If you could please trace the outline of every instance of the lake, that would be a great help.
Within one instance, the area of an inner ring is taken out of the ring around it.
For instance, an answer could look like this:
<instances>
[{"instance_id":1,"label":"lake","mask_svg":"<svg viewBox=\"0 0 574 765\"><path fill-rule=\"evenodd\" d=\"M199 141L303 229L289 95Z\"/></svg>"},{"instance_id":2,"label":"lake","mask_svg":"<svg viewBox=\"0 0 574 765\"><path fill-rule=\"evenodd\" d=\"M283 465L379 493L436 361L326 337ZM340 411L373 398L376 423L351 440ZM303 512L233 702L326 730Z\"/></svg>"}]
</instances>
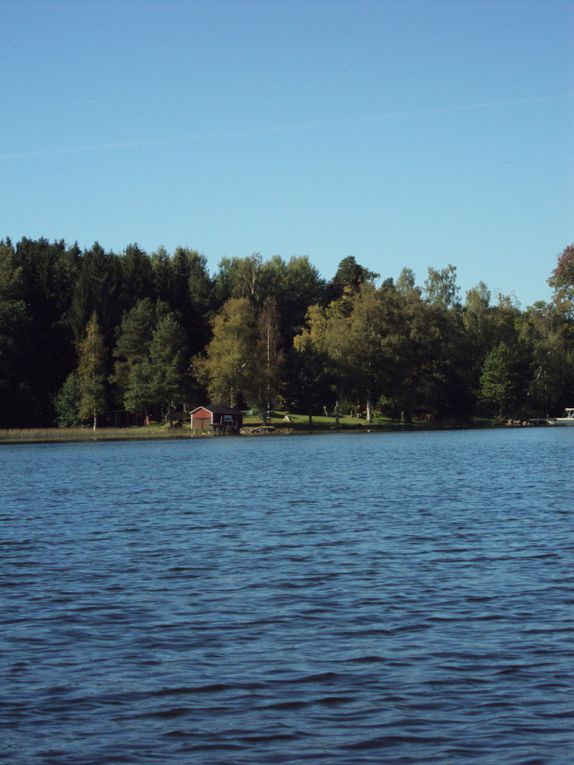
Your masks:
<instances>
[{"instance_id":1,"label":"lake","mask_svg":"<svg viewBox=\"0 0 574 765\"><path fill-rule=\"evenodd\" d=\"M574 762L574 429L534 429L198 439L181 441L0 446L0 668L0 759L13 765L91 765L128 763L169 765L307 763L336 765L392 763L569 764Z\"/></svg>"}]
</instances>

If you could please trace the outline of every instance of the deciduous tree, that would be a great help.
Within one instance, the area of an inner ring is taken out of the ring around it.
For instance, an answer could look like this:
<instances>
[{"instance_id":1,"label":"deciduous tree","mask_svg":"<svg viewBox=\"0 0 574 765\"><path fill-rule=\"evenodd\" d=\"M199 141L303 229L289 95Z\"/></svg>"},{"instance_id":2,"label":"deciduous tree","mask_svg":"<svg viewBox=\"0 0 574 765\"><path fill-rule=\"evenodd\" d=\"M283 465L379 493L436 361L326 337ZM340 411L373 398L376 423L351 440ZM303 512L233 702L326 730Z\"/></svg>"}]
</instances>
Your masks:
<instances>
[{"instance_id":1,"label":"deciduous tree","mask_svg":"<svg viewBox=\"0 0 574 765\"><path fill-rule=\"evenodd\" d=\"M309 428L313 429L313 415L326 406L331 406L334 400L332 385L332 381L329 376L326 357L314 345L308 333L303 333L295 337L293 348L287 359L288 377L288 383L286 387L286 399L289 407L296 411L307 412Z\"/></svg>"},{"instance_id":2,"label":"deciduous tree","mask_svg":"<svg viewBox=\"0 0 574 765\"><path fill-rule=\"evenodd\" d=\"M564 315L571 318L574 317L574 244L570 244L564 250L558 258L556 266L548 282L554 291L554 301L559 311Z\"/></svg>"},{"instance_id":3,"label":"deciduous tree","mask_svg":"<svg viewBox=\"0 0 574 765\"><path fill-rule=\"evenodd\" d=\"M80 414L81 398L81 392L80 379L76 370L69 374L55 398L54 405L56 416L56 420L59 427L73 427L81 425L82 419Z\"/></svg>"},{"instance_id":4,"label":"deciduous tree","mask_svg":"<svg viewBox=\"0 0 574 765\"><path fill-rule=\"evenodd\" d=\"M454 307L458 304L459 297L459 289L456 283L457 271L455 266L450 264L439 271L429 266L427 276L424 285L424 296L428 302L442 307L446 309Z\"/></svg>"},{"instance_id":5,"label":"deciduous tree","mask_svg":"<svg viewBox=\"0 0 574 765\"><path fill-rule=\"evenodd\" d=\"M514 372L514 360L512 351L502 342L490 351L486 358L482 369L480 396L483 402L500 416L508 415L512 410L516 401L516 384Z\"/></svg>"},{"instance_id":6,"label":"deciduous tree","mask_svg":"<svg viewBox=\"0 0 574 765\"><path fill-rule=\"evenodd\" d=\"M259 406L264 412L265 420L269 420L273 401L278 397L281 381L281 373L284 359L281 347L281 341L279 325L280 320L277 302L274 298L266 298L260 313L258 321L258 328L257 351L259 372L258 377L258 394Z\"/></svg>"},{"instance_id":7,"label":"deciduous tree","mask_svg":"<svg viewBox=\"0 0 574 765\"><path fill-rule=\"evenodd\" d=\"M521 316L519 337L527 360L523 374L522 386L526 391L528 413L540 417L560 410L569 404L570 391L574 389L574 349L569 342L568 325L563 321L556 305L540 301L527 309Z\"/></svg>"},{"instance_id":8,"label":"deciduous tree","mask_svg":"<svg viewBox=\"0 0 574 765\"><path fill-rule=\"evenodd\" d=\"M195 357L194 366L198 379L206 388L212 402L224 404L231 407L236 407L242 395L246 400L253 400L254 396L253 386L256 373L255 365L257 338L257 318L254 306L246 297L229 299L214 319L212 325L213 338L207 347L205 355Z\"/></svg>"},{"instance_id":9,"label":"deciduous tree","mask_svg":"<svg viewBox=\"0 0 574 765\"><path fill-rule=\"evenodd\" d=\"M79 409L80 417L83 421L91 420L95 432L97 425L97 416L105 411L106 399L106 358L104 345L96 313L94 312L86 328L86 334L79 346L79 357L78 372L80 395L80 405Z\"/></svg>"}]
</instances>

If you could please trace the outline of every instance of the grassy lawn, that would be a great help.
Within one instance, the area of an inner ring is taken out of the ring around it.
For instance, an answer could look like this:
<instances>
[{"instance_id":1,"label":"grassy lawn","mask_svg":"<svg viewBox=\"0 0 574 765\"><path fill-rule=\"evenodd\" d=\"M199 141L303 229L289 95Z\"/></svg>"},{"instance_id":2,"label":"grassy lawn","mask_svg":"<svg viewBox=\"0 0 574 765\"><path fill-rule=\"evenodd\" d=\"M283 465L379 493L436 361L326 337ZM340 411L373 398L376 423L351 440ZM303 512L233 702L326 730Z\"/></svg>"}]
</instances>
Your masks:
<instances>
[{"instance_id":1,"label":"grassy lawn","mask_svg":"<svg viewBox=\"0 0 574 765\"><path fill-rule=\"evenodd\" d=\"M270 423L274 428L288 431L293 430L297 431L302 430L307 431L309 427L309 420L307 414L295 414L283 412L273 412ZM398 423L386 418L375 418L371 424L364 419L350 416L340 416L338 426L342 429L369 429L375 427L399 427ZM319 415L312 415L313 429L322 430L330 430L337 428L337 422L335 417ZM244 416L244 427L256 427L262 425L261 418L257 415ZM287 415L289 419L285 419Z\"/></svg>"}]
</instances>

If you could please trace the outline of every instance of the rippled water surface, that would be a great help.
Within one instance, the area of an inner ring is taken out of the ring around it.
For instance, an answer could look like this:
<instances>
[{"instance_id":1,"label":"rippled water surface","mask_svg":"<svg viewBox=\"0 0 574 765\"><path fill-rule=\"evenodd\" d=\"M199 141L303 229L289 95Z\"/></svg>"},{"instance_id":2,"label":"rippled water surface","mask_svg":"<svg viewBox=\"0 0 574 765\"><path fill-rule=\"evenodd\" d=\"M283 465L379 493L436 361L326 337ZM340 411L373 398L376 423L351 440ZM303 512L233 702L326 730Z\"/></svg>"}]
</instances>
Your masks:
<instances>
[{"instance_id":1,"label":"rippled water surface","mask_svg":"<svg viewBox=\"0 0 574 765\"><path fill-rule=\"evenodd\" d=\"M389 763L574 763L574 429L531 430L234 438L152 443L101 443L0 447L0 606L0 759L14 765L93 765L101 763L227 764L314 763L343 765Z\"/></svg>"}]
</instances>

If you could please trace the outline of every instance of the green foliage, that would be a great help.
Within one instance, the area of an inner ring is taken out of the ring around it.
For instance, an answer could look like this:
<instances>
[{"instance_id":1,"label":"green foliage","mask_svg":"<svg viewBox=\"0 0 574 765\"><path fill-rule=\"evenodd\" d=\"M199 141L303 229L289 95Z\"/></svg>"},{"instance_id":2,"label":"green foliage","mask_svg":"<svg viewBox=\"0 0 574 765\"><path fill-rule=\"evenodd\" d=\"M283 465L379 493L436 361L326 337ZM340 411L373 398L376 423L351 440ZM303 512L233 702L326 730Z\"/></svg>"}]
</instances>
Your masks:
<instances>
[{"instance_id":1,"label":"green foliage","mask_svg":"<svg viewBox=\"0 0 574 765\"><path fill-rule=\"evenodd\" d=\"M156 402L152 382L152 373L150 361L148 357L144 356L130 367L128 377L126 381L123 397L123 401L126 411L140 414L148 415Z\"/></svg>"},{"instance_id":2,"label":"green foliage","mask_svg":"<svg viewBox=\"0 0 574 765\"><path fill-rule=\"evenodd\" d=\"M32 387L33 382L29 372L32 366L30 359L33 349L33 341L32 322L24 301L4 299L0 298L0 427L9 427L20 424L30 425L35 412L29 408L36 399Z\"/></svg>"},{"instance_id":3,"label":"green foliage","mask_svg":"<svg viewBox=\"0 0 574 765\"><path fill-rule=\"evenodd\" d=\"M480 397L483 402L500 416L508 415L512 410L516 400L515 360L515 356L503 341L489 352L484 363L480 380L481 385L480 392Z\"/></svg>"},{"instance_id":4,"label":"green foliage","mask_svg":"<svg viewBox=\"0 0 574 765\"><path fill-rule=\"evenodd\" d=\"M313 427L313 415L322 411L323 406L328 405L331 409L334 402L332 379L328 371L327 357L317 349L308 333L303 333L295 338L294 347L287 360L288 380L285 391L288 408L306 412L308 416L309 427Z\"/></svg>"},{"instance_id":5,"label":"green foliage","mask_svg":"<svg viewBox=\"0 0 574 765\"><path fill-rule=\"evenodd\" d=\"M412 269L406 267L402 269L396 282L396 289L399 294L406 296L415 291L420 293L420 289L416 287L416 278Z\"/></svg>"},{"instance_id":6,"label":"green foliage","mask_svg":"<svg viewBox=\"0 0 574 765\"><path fill-rule=\"evenodd\" d=\"M458 302L459 287L456 284L456 274L457 270L455 266L450 264L438 271L431 267L428 268L427 278L424 285L424 293L428 302L442 307L446 309L456 306Z\"/></svg>"},{"instance_id":7,"label":"green foliage","mask_svg":"<svg viewBox=\"0 0 574 765\"><path fill-rule=\"evenodd\" d=\"M373 285L375 280L381 275L371 271L357 262L354 256L349 256L340 261L336 273L329 285L329 291L331 299L334 300L341 298L346 291L353 293L357 292L362 286L368 284Z\"/></svg>"},{"instance_id":8,"label":"green foliage","mask_svg":"<svg viewBox=\"0 0 574 765\"><path fill-rule=\"evenodd\" d=\"M523 382L527 389L527 397L530 410L538 416L544 416L553 411L559 411L569 404L569 393L574 387L574 349L568 340L568 325L562 320L559 306L538 302L528 309L520 318L519 333L521 344L525 351L528 366L523 376Z\"/></svg>"},{"instance_id":9,"label":"green foliage","mask_svg":"<svg viewBox=\"0 0 574 765\"><path fill-rule=\"evenodd\" d=\"M206 387L210 401L236 407L241 397L248 403L256 403L257 393L253 390L256 377L257 317L254 306L247 297L229 299L213 320L213 337L206 350L206 354L195 358L194 365L198 379Z\"/></svg>"},{"instance_id":10,"label":"green foliage","mask_svg":"<svg viewBox=\"0 0 574 765\"><path fill-rule=\"evenodd\" d=\"M177 404L183 403L185 393L188 359L186 337L179 323L173 314L168 314L159 319L151 341L149 355L149 377L152 399L155 404L159 406L164 416L174 410Z\"/></svg>"},{"instance_id":11,"label":"green foliage","mask_svg":"<svg viewBox=\"0 0 574 765\"><path fill-rule=\"evenodd\" d=\"M86 328L86 334L79 346L79 360L77 373L78 377L80 397L79 416L82 421L92 420L94 431L96 428L98 415L105 411L106 401L106 361L104 345L97 317L95 311Z\"/></svg>"},{"instance_id":12,"label":"green foliage","mask_svg":"<svg viewBox=\"0 0 574 765\"><path fill-rule=\"evenodd\" d=\"M68 325L71 329L77 344L83 337L86 325L95 311L100 321L100 327L108 342L112 341L114 329L119 322L122 312L122 268L120 258L112 253L106 253L97 241L91 249L84 251L73 291L70 308L66 316Z\"/></svg>"},{"instance_id":13,"label":"green foliage","mask_svg":"<svg viewBox=\"0 0 574 765\"><path fill-rule=\"evenodd\" d=\"M554 301L556 306L560 313L570 318L574 318L574 244L567 246L558 258L557 264L548 282L554 291Z\"/></svg>"},{"instance_id":14,"label":"green foliage","mask_svg":"<svg viewBox=\"0 0 574 765\"><path fill-rule=\"evenodd\" d=\"M4 267L11 275L0 291L7 299L23 304L17 311L17 315L26 322L18 321L14 324L15 333L12 337L17 343L16 355L20 356L17 366L17 388L26 395L25 405L20 408L20 417L35 424L47 424L53 420L53 397L75 362L75 350L72 336L65 325L64 317L70 306L73 287L76 277L79 252L76 246L67 249L63 241L51 243L44 239L34 240L24 238L14 247L4 248Z\"/></svg>"},{"instance_id":15,"label":"green foliage","mask_svg":"<svg viewBox=\"0 0 574 765\"><path fill-rule=\"evenodd\" d=\"M126 306L133 306L140 300L153 296L153 272L150 258L145 252L141 250L137 244L132 244L127 247L123 256L119 260L121 267L122 291L122 303Z\"/></svg>"},{"instance_id":16,"label":"green foliage","mask_svg":"<svg viewBox=\"0 0 574 765\"><path fill-rule=\"evenodd\" d=\"M186 336L174 314L166 311L165 304L159 303L154 306L148 299L139 302L125 318L122 324L123 330L116 347L117 360L115 380L122 385L124 407L128 411L146 415L156 408L165 418L184 399L187 380L188 358Z\"/></svg>"},{"instance_id":17,"label":"green foliage","mask_svg":"<svg viewBox=\"0 0 574 765\"><path fill-rule=\"evenodd\" d=\"M81 391L80 380L77 372L72 372L67 378L56 396L54 404L56 415L56 421L59 427L66 428L79 426L82 422L82 418L80 413L81 401Z\"/></svg>"},{"instance_id":18,"label":"green foliage","mask_svg":"<svg viewBox=\"0 0 574 765\"><path fill-rule=\"evenodd\" d=\"M300 329L304 323L307 310L311 305L323 302L326 294L325 282L306 256L290 257L285 267L284 277L279 294L274 295L278 301L279 310L281 317L282 334L284 347L289 347L293 337Z\"/></svg>"},{"instance_id":19,"label":"green foliage","mask_svg":"<svg viewBox=\"0 0 574 765\"><path fill-rule=\"evenodd\" d=\"M206 258L195 251L187 248L177 248L169 263L169 288L167 292L167 301L169 305L185 332L189 349L192 354L202 351L210 338L209 320L212 307L213 284L208 272Z\"/></svg>"},{"instance_id":20,"label":"green foliage","mask_svg":"<svg viewBox=\"0 0 574 765\"><path fill-rule=\"evenodd\" d=\"M281 386L281 374L284 361L284 356L281 348L280 327L280 320L276 298L266 298L258 319L258 333L256 349L257 360L256 365L256 404L265 415L265 419L269 418L271 409L280 392Z\"/></svg>"},{"instance_id":21,"label":"green foliage","mask_svg":"<svg viewBox=\"0 0 574 765\"><path fill-rule=\"evenodd\" d=\"M113 353L115 361L113 378L116 388L116 395L118 402L122 400L129 385L132 369L148 357L154 331L158 320L169 313L168 305L161 301L153 302L148 298L144 298L136 303L134 307L123 317L117 336L117 341ZM139 411L139 406L135 409L126 405L127 411Z\"/></svg>"},{"instance_id":22,"label":"green foliage","mask_svg":"<svg viewBox=\"0 0 574 765\"><path fill-rule=\"evenodd\" d=\"M248 298L256 308L262 306L266 298L276 298L280 320L280 331L284 348L290 346L293 337L304 323L306 312L310 305L322 302L326 292L324 281L306 256L292 257L286 262L277 255L264 264L260 255L257 253L247 258L223 258L219 265L219 272L215 280L214 292L216 304L220 307L231 298Z\"/></svg>"},{"instance_id":23,"label":"green foliage","mask_svg":"<svg viewBox=\"0 0 574 765\"><path fill-rule=\"evenodd\" d=\"M262 258L258 252L251 256L243 258L222 258L219 265L219 273L216 279L215 287L218 298L224 302L233 298L247 298L257 304L262 298L263 285Z\"/></svg>"},{"instance_id":24,"label":"green foliage","mask_svg":"<svg viewBox=\"0 0 574 765\"><path fill-rule=\"evenodd\" d=\"M162 247L150 256L134 243L117 255L96 244L81 252L77 245L24 238L19 242L0 241L0 426L42 425L92 420L109 402L139 414L168 415L174 406L211 401L249 406L265 412L281 398L311 414L332 409L338 399L371 417L374 403L383 400L387 411L409 422L419 414L461 418L485 409L511 416L544 416L574 403L574 244L565 248L549 281L554 290L553 300L522 310L513 299L500 294L495 302L483 282L469 292L461 305L454 266L429 270L423 289L417 286L414 273L406 267L395 282L388 277L375 287L376 274L349 257L342 259L332 280L327 284L307 257L263 259L258 252L246 258L224 258L214 279L209 274L205 256L189 248L178 247L172 256Z\"/></svg>"}]
</instances>

